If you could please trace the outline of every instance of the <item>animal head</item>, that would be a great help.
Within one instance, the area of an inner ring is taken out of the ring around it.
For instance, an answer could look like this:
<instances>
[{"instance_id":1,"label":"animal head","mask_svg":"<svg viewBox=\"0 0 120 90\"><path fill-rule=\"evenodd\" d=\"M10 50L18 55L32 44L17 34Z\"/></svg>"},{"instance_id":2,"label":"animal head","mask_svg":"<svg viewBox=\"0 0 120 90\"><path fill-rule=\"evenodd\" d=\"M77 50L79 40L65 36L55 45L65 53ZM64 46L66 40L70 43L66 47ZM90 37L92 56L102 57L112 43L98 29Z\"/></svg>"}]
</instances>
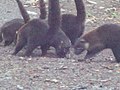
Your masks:
<instances>
[{"instance_id":1,"label":"animal head","mask_svg":"<svg viewBox=\"0 0 120 90\"><path fill-rule=\"evenodd\" d=\"M83 38L78 38L75 43L73 47L74 47L74 52L76 55L81 54L84 50L88 50L89 46L89 43Z\"/></svg>"},{"instance_id":2,"label":"animal head","mask_svg":"<svg viewBox=\"0 0 120 90\"><path fill-rule=\"evenodd\" d=\"M57 35L56 33L54 37L53 43L55 47L57 55L62 58L66 56L67 53L69 53L69 50L71 46L71 42L69 38L61 31L59 31L58 33L57 31Z\"/></svg>"},{"instance_id":3,"label":"animal head","mask_svg":"<svg viewBox=\"0 0 120 90\"><path fill-rule=\"evenodd\" d=\"M6 32L2 32L2 38L4 41L4 46L8 46L12 43L14 39L14 35L9 34L11 33ZM4 29L4 31L5 31L5 30Z\"/></svg>"},{"instance_id":4,"label":"animal head","mask_svg":"<svg viewBox=\"0 0 120 90\"><path fill-rule=\"evenodd\" d=\"M56 52L59 57L62 58L66 57L66 54L68 54L70 50L69 51L71 44L71 42L69 42L66 44L67 43L63 41L62 40L56 49Z\"/></svg>"}]
</instances>

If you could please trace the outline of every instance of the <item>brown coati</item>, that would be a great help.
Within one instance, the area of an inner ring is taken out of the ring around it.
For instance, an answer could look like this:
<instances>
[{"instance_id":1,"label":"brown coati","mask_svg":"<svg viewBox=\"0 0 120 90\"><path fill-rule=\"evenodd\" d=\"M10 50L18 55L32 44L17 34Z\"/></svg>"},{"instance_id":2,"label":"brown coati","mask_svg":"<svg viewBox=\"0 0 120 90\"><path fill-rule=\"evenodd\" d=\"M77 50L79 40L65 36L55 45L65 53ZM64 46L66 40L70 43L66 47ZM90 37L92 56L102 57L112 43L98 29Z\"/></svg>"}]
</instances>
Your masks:
<instances>
[{"instance_id":1,"label":"brown coati","mask_svg":"<svg viewBox=\"0 0 120 90\"><path fill-rule=\"evenodd\" d=\"M40 15L41 20L42 19L46 19L47 12L46 9L46 5L44 4L46 4L44 0L39 0L39 9L41 14Z\"/></svg>"},{"instance_id":2,"label":"brown coati","mask_svg":"<svg viewBox=\"0 0 120 90\"><path fill-rule=\"evenodd\" d=\"M53 1L55 0L49 0L49 8L48 6L49 10L48 17L48 21L49 29L47 35L48 33L47 38L51 38L52 39L47 39L50 45L48 46L53 46L55 48L56 52L59 57L65 57L68 52L69 52L69 48L71 47L71 42L70 40L66 35L61 28L61 18L60 9L59 0Z\"/></svg>"},{"instance_id":3,"label":"brown coati","mask_svg":"<svg viewBox=\"0 0 120 90\"><path fill-rule=\"evenodd\" d=\"M50 24L48 24L42 20L40 19L34 19L28 22L23 26L19 29L18 33L17 42L14 53L12 54L15 55L27 44L27 50L26 48L25 56L30 56L32 52L37 46L41 46L42 54L43 55L45 55L46 54L49 47L52 46L56 49L56 52L59 57L65 57L65 56L69 50L69 49L71 45L71 43L69 39L65 34L60 28L61 21L60 17L60 13L59 0L49 0L49 6L48 23Z\"/></svg>"},{"instance_id":4,"label":"brown coati","mask_svg":"<svg viewBox=\"0 0 120 90\"><path fill-rule=\"evenodd\" d=\"M16 32L24 23L24 20L20 19L13 19L13 20L6 22L1 28L1 33L0 31L1 36L1 40L2 38L1 42L4 41L4 46L6 46L10 45L14 40L15 42Z\"/></svg>"},{"instance_id":5,"label":"brown coati","mask_svg":"<svg viewBox=\"0 0 120 90\"><path fill-rule=\"evenodd\" d=\"M83 1L84 0L74 0L76 6L77 14L78 15L68 14L63 14L62 17L62 29L65 33L70 39L72 43L73 45L75 41L75 40L83 34L85 25L84 26L85 22L85 18L86 16L85 7Z\"/></svg>"},{"instance_id":6,"label":"brown coati","mask_svg":"<svg viewBox=\"0 0 120 90\"><path fill-rule=\"evenodd\" d=\"M115 57L117 62L120 62L120 26L116 24L105 24L101 26L97 28L97 29L90 32L89 32L81 37L76 41L74 46L75 52L75 54L79 54L83 52L85 50L87 50L87 55L86 53L85 59L90 58L94 56L101 51L107 48L110 48L112 51Z\"/></svg>"},{"instance_id":7,"label":"brown coati","mask_svg":"<svg viewBox=\"0 0 120 90\"><path fill-rule=\"evenodd\" d=\"M22 1L16 0L16 2L17 2L20 9L20 13L21 11L22 13L21 12L23 19L17 18L7 22L1 27L1 32L0 33L1 41L0 39L1 43L3 39L4 41L4 46L8 46L9 45L14 41L17 41L15 40L16 38L16 32L20 27L26 23L28 23L26 22L30 20L28 19L30 19L28 14L24 7L23 6L21 2Z\"/></svg>"},{"instance_id":8,"label":"brown coati","mask_svg":"<svg viewBox=\"0 0 120 90\"><path fill-rule=\"evenodd\" d=\"M72 43L73 45L75 41L75 40L83 34L85 25L83 24L85 24L85 20L86 16L85 7L83 1L84 0L74 0L76 6L77 14L78 15L68 14L63 14L62 16L61 27L62 29L65 33L70 39ZM44 7L45 7L43 4L43 9L45 12ZM46 14L44 11L43 14L44 16L44 12ZM41 0L43 1L45 0Z\"/></svg>"}]
</instances>

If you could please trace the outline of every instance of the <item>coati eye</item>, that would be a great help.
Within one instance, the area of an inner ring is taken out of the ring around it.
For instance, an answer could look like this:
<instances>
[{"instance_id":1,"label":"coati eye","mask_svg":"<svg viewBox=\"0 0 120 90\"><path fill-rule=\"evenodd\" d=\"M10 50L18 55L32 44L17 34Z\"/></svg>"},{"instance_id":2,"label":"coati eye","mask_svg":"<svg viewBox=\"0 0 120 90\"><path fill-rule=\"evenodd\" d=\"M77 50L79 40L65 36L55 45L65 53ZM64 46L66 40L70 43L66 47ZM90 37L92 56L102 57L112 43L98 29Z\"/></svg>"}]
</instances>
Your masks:
<instances>
[{"instance_id":1,"label":"coati eye","mask_svg":"<svg viewBox=\"0 0 120 90\"><path fill-rule=\"evenodd\" d=\"M81 44L82 43L85 43L86 42L85 39L80 39Z\"/></svg>"}]
</instances>

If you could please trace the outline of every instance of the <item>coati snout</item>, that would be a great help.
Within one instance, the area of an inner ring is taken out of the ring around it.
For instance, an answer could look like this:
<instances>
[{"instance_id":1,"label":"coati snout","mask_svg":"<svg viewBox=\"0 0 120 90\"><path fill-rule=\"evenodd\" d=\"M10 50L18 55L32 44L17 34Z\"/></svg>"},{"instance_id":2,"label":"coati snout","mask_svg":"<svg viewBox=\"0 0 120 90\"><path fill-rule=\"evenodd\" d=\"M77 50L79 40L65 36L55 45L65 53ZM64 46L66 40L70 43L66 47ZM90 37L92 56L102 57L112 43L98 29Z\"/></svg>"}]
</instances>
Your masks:
<instances>
[{"instance_id":1,"label":"coati snout","mask_svg":"<svg viewBox=\"0 0 120 90\"><path fill-rule=\"evenodd\" d=\"M71 48L71 43L70 39L66 36L62 30L59 30L54 36L52 40L51 46L55 47L56 51L56 54L60 57L62 58L67 56L65 55L69 53L70 46Z\"/></svg>"},{"instance_id":2,"label":"coati snout","mask_svg":"<svg viewBox=\"0 0 120 90\"><path fill-rule=\"evenodd\" d=\"M74 53L77 55L81 54L81 53L89 48L89 43L84 40L85 39L79 38L78 38L75 43L73 47L74 47Z\"/></svg>"},{"instance_id":3,"label":"coati snout","mask_svg":"<svg viewBox=\"0 0 120 90\"><path fill-rule=\"evenodd\" d=\"M65 55L69 53L69 51L70 47L65 48L67 47L63 48L56 48L56 54L59 56L57 57L63 58L67 56Z\"/></svg>"}]
</instances>

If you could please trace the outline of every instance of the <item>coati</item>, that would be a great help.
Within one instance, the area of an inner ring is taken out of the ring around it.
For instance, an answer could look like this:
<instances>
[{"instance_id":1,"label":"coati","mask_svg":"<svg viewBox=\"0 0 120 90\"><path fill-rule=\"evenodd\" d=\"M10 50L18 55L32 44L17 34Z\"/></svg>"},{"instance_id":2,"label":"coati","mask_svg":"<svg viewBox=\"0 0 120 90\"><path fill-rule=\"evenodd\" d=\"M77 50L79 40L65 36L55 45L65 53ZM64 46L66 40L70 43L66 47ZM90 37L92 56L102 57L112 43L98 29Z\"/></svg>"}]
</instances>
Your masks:
<instances>
[{"instance_id":1,"label":"coati","mask_svg":"<svg viewBox=\"0 0 120 90\"><path fill-rule=\"evenodd\" d=\"M31 20L28 22L23 26L19 29L17 37L17 42L14 53L12 54L15 55L27 44L27 48L25 54L25 56L30 56L32 52L37 46L41 46L42 54L43 55L45 55L46 54L49 47L52 46L55 48L56 52L59 57L65 57L65 56L68 52L71 45L71 43L69 39L65 34L60 28L61 21L60 16L60 11L59 0L49 0L49 8L48 19L48 23L44 22L44 20L39 19L35 19Z\"/></svg>"},{"instance_id":2,"label":"coati","mask_svg":"<svg viewBox=\"0 0 120 90\"><path fill-rule=\"evenodd\" d=\"M85 7L83 1L84 0L74 0L76 6L77 14L78 15L68 14L64 14L60 17L62 18L61 24L61 28L69 38L71 41L73 45L75 41L75 40L83 34L85 26L85 20L86 16ZM44 6L45 7L43 4L43 10L45 11L44 8L45 10ZM44 13L46 14L47 13L43 12L40 13L43 13L44 16ZM45 1L43 0L42 0L43 2ZM41 9L39 10L41 11Z\"/></svg>"},{"instance_id":3,"label":"coati","mask_svg":"<svg viewBox=\"0 0 120 90\"><path fill-rule=\"evenodd\" d=\"M62 17L62 29L65 33L70 39L73 45L75 41L75 40L83 34L85 26L85 20L86 16L85 7L83 1L84 0L74 0L76 6L77 14L78 15L68 14L63 14Z\"/></svg>"},{"instance_id":4,"label":"coati","mask_svg":"<svg viewBox=\"0 0 120 90\"><path fill-rule=\"evenodd\" d=\"M75 54L79 54L83 52L85 50L87 50L87 55L86 53L85 59L90 58L94 56L101 51L107 48L110 48L112 51L115 57L117 62L119 63L120 61L120 26L116 24L105 24L101 26L94 30L90 32L89 32L81 37L77 40L76 41L74 45L75 53Z\"/></svg>"},{"instance_id":5,"label":"coati","mask_svg":"<svg viewBox=\"0 0 120 90\"><path fill-rule=\"evenodd\" d=\"M21 12L23 19L21 19L17 18L7 22L1 27L0 37L2 37L0 39L1 43L4 39L4 46L8 46L9 45L14 41L17 41L15 40L16 38L16 32L23 24L27 23L27 20L28 22L30 18L26 10L25 11L25 7L24 9L23 6L21 2L22 1L16 0L16 2L17 2L20 9L20 13L21 11L22 13Z\"/></svg>"},{"instance_id":6,"label":"coati","mask_svg":"<svg viewBox=\"0 0 120 90\"><path fill-rule=\"evenodd\" d=\"M71 42L70 40L66 35L61 28L61 18L60 7L59 0L53 1L55 0L49 0L49 8L48 6L49 10L48 17L48 21L49 29L47 35L48 33L47 37L49 41L50 46L53 46L55 49L58 56L62 58L66 56L66 55L69 51L69 49L71 46ZM48 38L51 37L51 39Z\"/></svg>"},{"instance_id":7,"label":"coati","mask_svg":"<svg viewBox=\"0 0 120 90\"><path fill-rule=\"evenodd\" d=\"M1 42L4 41L4 46L8 46L9 45L14 41L15 41L16 35L16 31L24 24L24 20L20 19L13 19L13 20L6 22L1 28L0 34L1 40L0 39Z\"/></svg>"},{"instance_id":8,"label":"coati","mask_svg":"<svg viewBox=\"0 0 120 90\"><path fill-rule=\"evenodd\" d=\"M40 15L41 20L42 19L46 19L47 11L46 10L46 6L44 0L39 0L39 9L41 14Z\"/></svg>"}]
</instances>

